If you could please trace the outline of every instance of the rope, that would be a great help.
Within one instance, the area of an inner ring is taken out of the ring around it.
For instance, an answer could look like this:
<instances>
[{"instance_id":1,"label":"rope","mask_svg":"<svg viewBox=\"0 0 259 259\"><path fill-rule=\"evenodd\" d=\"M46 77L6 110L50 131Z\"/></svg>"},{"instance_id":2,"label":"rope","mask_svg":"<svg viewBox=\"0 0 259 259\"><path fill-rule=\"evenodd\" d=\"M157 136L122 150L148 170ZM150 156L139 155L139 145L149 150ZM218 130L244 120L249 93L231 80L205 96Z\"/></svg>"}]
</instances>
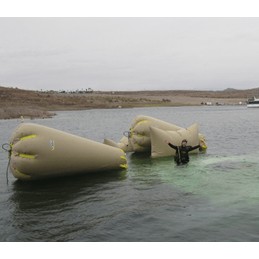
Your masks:
<instances>
[{"instance_id":1,"label":"rope","mask_svg":"<svg viewBox=\"0 0 259 259\"><path fill-rule=\"evenodd\" d=\"M9 143L5 143L3 144L2 145L2 149L6 151L6 152L10 152L11 151L11 147ZM6 146L7 146L7 147L6 148Z\"/></svg>"},{"instance_id":2,"label":"rope","mask_svg":"<svg viewBox=\"0 0 259 259\"><path fill-rule=\"evenodd\" d=\"M128 131L124 131L123 134L124 136L129 138L130 136L130 132Z\"/></svg>"},{"instance_id":3,"label":"rope","mask_svg":"<svg viewBox=\"0 0 259 259\"><path fill-rule=\"evenodd\" d=\"M6 171L6 179L8 185L8 176L10 163L11 157L11 151L12 149L10 144L9 143L6 143L2 144L2 149L5 151L9 153L8 158L8 163Z\"/></svg>"}]
</instances>

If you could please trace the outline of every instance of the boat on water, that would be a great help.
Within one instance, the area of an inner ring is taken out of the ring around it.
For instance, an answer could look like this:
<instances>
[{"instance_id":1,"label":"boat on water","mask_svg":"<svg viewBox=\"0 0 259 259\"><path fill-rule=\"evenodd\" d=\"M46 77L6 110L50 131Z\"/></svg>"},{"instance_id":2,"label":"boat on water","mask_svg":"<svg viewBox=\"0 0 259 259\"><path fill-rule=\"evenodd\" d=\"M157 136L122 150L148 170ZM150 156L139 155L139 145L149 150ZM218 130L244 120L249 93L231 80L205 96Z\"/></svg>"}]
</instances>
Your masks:
<instances>
[{"instance_id":1,"label":"boat on water","mask_svg":"<svg viewBox=\"0 0 259 259\"><path fill-rule=\"evenodd\" d=\"M247 102L247 107L250 108L259 108L259 98L253 97L254 98L249 98Z\"/></svg>"}]
</instances>

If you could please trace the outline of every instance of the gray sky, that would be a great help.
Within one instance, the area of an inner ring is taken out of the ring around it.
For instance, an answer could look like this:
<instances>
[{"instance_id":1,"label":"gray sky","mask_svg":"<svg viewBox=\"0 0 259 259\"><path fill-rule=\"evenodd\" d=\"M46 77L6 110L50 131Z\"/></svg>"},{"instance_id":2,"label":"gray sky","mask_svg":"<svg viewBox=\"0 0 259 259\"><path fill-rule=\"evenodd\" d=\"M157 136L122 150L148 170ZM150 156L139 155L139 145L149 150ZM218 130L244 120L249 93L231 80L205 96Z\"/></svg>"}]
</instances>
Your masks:
<instances>
[{"instance_id":1,"label":"gray sky","mask_svg":"<svg viewBox=\"0 0 259 259\"><path fill-rule=\"evenodd\" d=\"M17 87L26 89L63 90L70 90L90 88L97 90L163 90L172 89L219 90L229 88L243 89L259 87L259 18L0 18L0 85Z\"/></svg>"}]
</instances>

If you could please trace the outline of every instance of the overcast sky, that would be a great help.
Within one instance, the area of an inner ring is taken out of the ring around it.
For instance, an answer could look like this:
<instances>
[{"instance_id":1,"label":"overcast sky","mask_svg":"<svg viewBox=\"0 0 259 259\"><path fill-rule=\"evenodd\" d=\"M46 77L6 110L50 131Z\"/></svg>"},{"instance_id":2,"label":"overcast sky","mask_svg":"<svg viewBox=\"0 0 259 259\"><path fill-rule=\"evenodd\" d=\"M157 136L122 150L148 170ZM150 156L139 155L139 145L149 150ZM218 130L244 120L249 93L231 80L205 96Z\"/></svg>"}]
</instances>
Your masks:
<instances>
[{"instance_id":1,"label":"overcast sky","mask_svg":"<svg viewBox=\"0 0 259 259\"><path fill-rule=\"evenodd\" d=\"M259 87L259 18L0 18L0 85L26 89L61 90L72 90L90 88L97 90L163 90L172 89L219 90L228 88L245 89Z\"/></svg>"}]
</instances>

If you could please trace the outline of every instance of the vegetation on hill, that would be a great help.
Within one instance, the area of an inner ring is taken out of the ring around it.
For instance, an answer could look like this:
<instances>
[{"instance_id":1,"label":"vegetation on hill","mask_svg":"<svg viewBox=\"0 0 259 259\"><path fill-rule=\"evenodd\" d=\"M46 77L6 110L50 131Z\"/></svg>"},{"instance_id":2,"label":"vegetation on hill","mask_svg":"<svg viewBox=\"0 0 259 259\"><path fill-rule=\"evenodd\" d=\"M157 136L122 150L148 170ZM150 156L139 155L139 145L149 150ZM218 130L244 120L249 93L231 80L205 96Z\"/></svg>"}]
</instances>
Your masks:
<instances>
[{"instance_id":1,"label":"vegetation on hill","mask_svg":"<svg viewBox=\"0 0 259 259\"><path fill-rule=\"evenodd\" d=\"M183 90L161 91L131 91L103 92L87 91L82 91L68 92L64 91L60 92L56 91L36 91L24 90L16 88L0 87L0 119L17 118L21 116L33 118L36 117L40 117L44 118L53 116L55 113L50 111L67 110L77 110L103 108L120 108L165 106L198 105L205 104L208 102L215 104L232 104L245 103L248 97L254 96L258 96L259 88L247 90L226 89L225 91L189 91Z\"/></svg>"}]
</instances>

